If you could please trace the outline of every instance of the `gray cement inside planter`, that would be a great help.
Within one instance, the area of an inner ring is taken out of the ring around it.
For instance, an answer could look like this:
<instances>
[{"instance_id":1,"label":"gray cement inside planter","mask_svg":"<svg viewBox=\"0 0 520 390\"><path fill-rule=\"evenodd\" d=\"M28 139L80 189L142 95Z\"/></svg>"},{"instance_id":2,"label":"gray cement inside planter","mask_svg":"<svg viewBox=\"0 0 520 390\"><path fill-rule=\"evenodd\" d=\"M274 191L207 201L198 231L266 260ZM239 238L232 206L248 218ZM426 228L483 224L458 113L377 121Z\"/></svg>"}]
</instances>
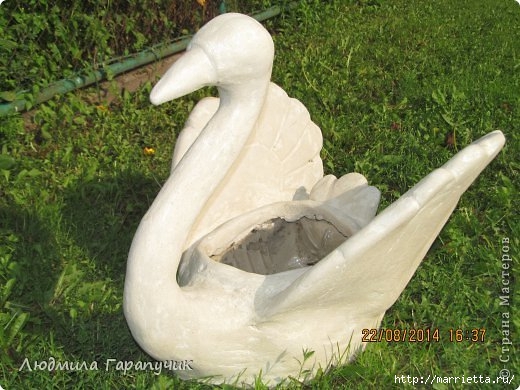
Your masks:
<instances>
[{"instance_id":1,"label":"gray cement inside planter","mask_svg":"<svg viewBox=\"0 0 520 390\"><path fill-rule=\"evenodd\" d=\"M314 265L336 248L347 239L332 223L322 220L318 220L305 217L291 223L281 218L274 218L254 229L240 241L236 242L221 254L212 256L212 259L248 272L266 275Z\"/></svg>"}]
</instances>

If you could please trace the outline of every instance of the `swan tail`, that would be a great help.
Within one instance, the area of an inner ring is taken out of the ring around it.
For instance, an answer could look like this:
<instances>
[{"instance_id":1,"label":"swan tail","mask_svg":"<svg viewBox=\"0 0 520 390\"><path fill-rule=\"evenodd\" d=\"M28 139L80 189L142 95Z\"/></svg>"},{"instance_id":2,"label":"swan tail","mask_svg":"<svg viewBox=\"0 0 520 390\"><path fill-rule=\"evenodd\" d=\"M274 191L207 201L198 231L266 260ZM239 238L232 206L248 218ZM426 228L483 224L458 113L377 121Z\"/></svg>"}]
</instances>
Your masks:
<instances>
[{"instance_id":1,"label":"swan tail","mask_svg":"<svg viewBox=\"0 0 520 390\"><path fill-rule=\"evenodd\" d=\"M395 302L411 278L433 242L453 211L463 193L498 153L504 145L505 139L501 131L494 131L481 138L461 151L442 167L432 172L355 234L309 270L301 275L288 287L279 293L262 309L264 318L271 318L295 310L304 310L308 307L331 307L335 305L356 318L374 317L383 313ZM319 187L316 187L315 197L319 195Z\"/></svg>"}]
</instances>

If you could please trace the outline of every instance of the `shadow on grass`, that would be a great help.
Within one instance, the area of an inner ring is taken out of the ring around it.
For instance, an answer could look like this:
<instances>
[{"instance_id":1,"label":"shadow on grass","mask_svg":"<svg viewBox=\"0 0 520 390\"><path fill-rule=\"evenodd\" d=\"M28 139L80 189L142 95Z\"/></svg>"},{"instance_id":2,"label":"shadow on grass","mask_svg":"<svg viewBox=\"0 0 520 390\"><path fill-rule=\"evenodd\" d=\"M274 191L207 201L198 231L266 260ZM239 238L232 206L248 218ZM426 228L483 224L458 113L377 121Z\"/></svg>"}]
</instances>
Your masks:
<instances>
[{"instance_id":1,"label":"shadow on grass","mask_svg":"<svg viewBox=\"0 0 520 390\"><path fill-rule=\"evenodd\" d=\"M99 180L79 181L68 189L64 196L63 218L68 227L68 231L72 240L82 254L84 259L70 259L85 268L83 285L77 288L86 290L80 298L91 298L92 302L85 302L89 306L77 321L71 321L70 316L61 312L63 323L70 328L68 332L59 332L63 338L62 342L69 352L77 354L83 358L97 359L102 362L107 359L128 360L135 360L136 354L140 354L140 350L130 334L122 310L122 303L124 280L128 252L137 226L159 190L159 186L154 180L133 172L126 171Z\"/></svg>"},{"instance_id":2,"label":"shadow on grass","mask_svg":"<svg viewBox=\"0 0 520 390\"><path fill-rule=\"evenodd\" d=\"M0 218L3 236L22 238L11 242L13 258L5 278L17 278L9 299L11 308L15 307L30 315L11 346L2 349L8 354L11 368L11 373L22 378L32 373L18 370L25 358L32 362L47 360L51 357L72 361L87 362L97 361L102 370L107 359L126 360L145 360L149 359L139 348L131 336L122 311L122 298L127 256L134 233L140 220L160 188L154 180L132 172L124 172L104 178L85 181L79 180L66 188L61 198L61 204L50 205L43 211L32 205L22 207L14 206L0 209Z\"/></svg>"},{"instance_id":3,"label":"shadow on grass","mask_svg":"<svg viewBox=\"0 0 520 390\"><path fill-rule=\"evenodd\" d=\"M2 298L0 308L2 312L1 325L3 329L2 336L7 332L7 338L2 337L2 363L8 366L18 367L27 354L26 347L32 342L32 338L39 336L43 327L37 326L46 322L43 310L45 303L46 292L51 289L55 282L54 276L59 268L59 256L54 235L41 220L35 211L24 210L13 202L7 207L0 207L0 230L2 237L2 281ZM26 315L29 320L14 326L16 319ZM6 287L12 282L12 288Z\"/></svg>"}]
</instances>

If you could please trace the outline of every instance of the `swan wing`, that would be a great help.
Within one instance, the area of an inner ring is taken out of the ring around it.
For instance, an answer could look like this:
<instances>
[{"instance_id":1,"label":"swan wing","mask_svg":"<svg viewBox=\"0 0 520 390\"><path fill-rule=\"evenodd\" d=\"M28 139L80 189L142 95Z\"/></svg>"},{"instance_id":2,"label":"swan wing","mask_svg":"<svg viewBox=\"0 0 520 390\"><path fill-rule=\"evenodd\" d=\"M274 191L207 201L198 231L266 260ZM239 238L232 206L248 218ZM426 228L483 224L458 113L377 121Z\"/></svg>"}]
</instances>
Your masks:
<instances>
[{"instance_id":1,"label":"swan wing","mask_svg":"<svg viewBox=\"0 0 520 390\"><path fill-rule=\"evenodd\" d=\"M184 127L177 138L175 145L172 162L172 172L193 143L198 137L211 118L216 112L218 108L220 99L213 97L205 97L197 103L188 118Z\"/></svg>"},{"instance_id":2,"label":"swan wing","mask_svg":"<svg viewBox=\"0 0 520 390\"><path fill-rule=\"evenodd\" d=\"M294 281L291 285L274 297L263 303L263 307L259 308L263 318L271 319L275 316L294 311L323 307L345 309L355 318L372 318L380 316L394 303L409 281L436 237L454 209L461 195L499 152L505 141L503 134L498 130L483 137L461 151L442 167L432 172L359 231L322 260Z\"/></svg>"},{"instance_id":3,"label":"swan wing","mask_svg":"<svg viewBox=\"0 0 520 390\"><path fill-rule=\"evenodd\" d=\"M232 168L204 207L191 233L189 243L192 243L226 221L255 209L275 202L286 201L308 197L312 187L323 175L323 168L320 153L322 145L321 130L313 123L307 110L301 102L290 97L277 85L271 83L260 115L248 141ZM207 113L217 109L215 100L204 103L192 121L193 113L188 122L189 127L184 141L188 144L194 140L208 120ZM180 150L188 150L183 145Z\"/></svg>"}]
</instances>

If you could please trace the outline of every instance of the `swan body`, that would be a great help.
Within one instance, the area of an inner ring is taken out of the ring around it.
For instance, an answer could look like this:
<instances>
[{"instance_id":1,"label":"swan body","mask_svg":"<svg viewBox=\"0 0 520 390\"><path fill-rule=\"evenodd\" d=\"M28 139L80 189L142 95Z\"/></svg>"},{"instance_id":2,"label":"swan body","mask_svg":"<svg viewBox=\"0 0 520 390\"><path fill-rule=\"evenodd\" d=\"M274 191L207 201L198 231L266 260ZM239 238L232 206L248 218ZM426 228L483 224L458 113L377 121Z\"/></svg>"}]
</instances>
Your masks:
<instances>
[{"instance_id":1,"label":"swan body","mask_svg":"<svg viewBox=\"0 0 520 390\"><path fill-rule=\"evenodd\" d=\"M353 172L342 177L324 176L320 154L322 136L303 105L270 81L274 50L271 37L258 22L242 14L224 14L207 23L194 37L185 54L167 72L150 93L152 103L161 104L208 85L217 85L220 98L206 98L197 104L176 144L171 174L138 227L129 254L124 294L124 312L131 331L138 344L156 360L192 360L191 370L176 371L183 378L208 378L210 382L252 384L257 376L272 384L303 372L315 373L317 369L348 361L362 346L362 329L378 327L385 312L398 298L465 190L501 149L505 139L500 131L490 133L457 154L447 164L431 173L375 218L380 193L360 175ZM303 351L315 352L303 359Z\"/></svg>"}]
</instances>

